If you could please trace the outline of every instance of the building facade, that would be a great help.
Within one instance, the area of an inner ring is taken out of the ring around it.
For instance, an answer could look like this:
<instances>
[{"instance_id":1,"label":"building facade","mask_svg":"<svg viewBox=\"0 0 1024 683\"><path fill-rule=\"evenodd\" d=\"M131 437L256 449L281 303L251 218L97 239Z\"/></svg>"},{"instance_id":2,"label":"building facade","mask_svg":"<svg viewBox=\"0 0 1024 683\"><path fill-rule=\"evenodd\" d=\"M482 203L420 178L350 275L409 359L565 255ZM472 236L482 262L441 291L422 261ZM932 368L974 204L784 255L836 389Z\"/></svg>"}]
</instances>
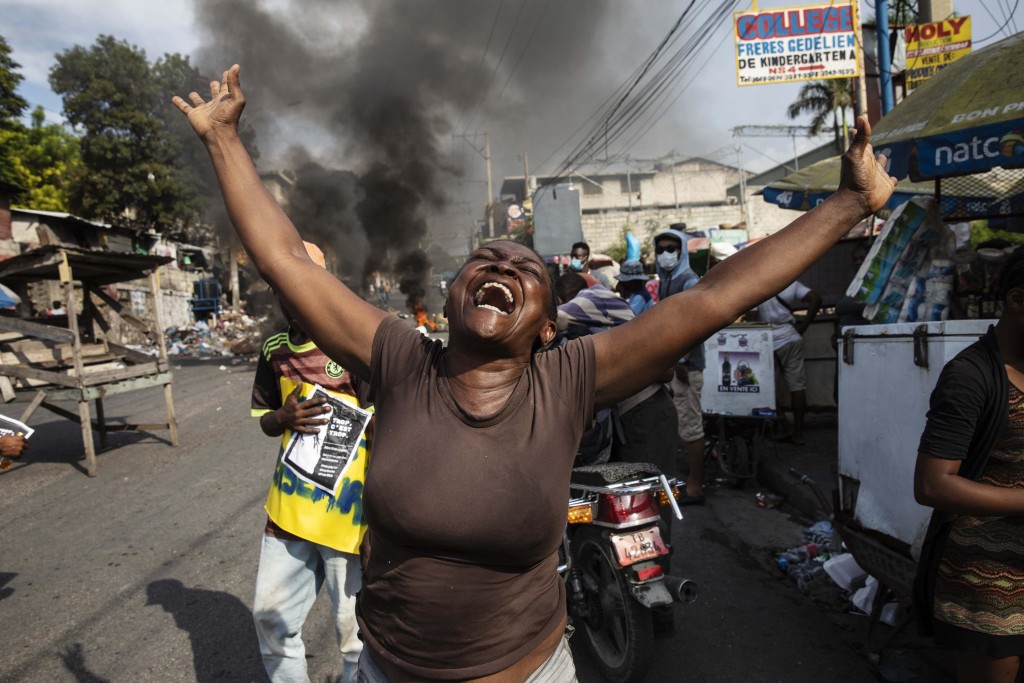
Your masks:
<instances>
[{"instance_id":1,"label":"building facade","mask_svg":"<svg viewBox=\"0 0 1024 683\"><path fill-rule=\"evenodd\" d=\"M569 182L580 191L581 222L584 239L597 253L619 242L627 229L643 241L655 233L673 223L685 223L689 231L706 231L719 228L746 228L748 239L764 237L782 228L796 217L796 213L765 202L756 193L761 187L747 185L742 198L739 193L740 169L711 160L697 157L682 161L620 171L595 173L577 173L557 182ZM513 176L504 178L501 197L523 202L524 176ZM531 176L530 183L534 188L557 179Z\"/></svg>"}]
</instances>

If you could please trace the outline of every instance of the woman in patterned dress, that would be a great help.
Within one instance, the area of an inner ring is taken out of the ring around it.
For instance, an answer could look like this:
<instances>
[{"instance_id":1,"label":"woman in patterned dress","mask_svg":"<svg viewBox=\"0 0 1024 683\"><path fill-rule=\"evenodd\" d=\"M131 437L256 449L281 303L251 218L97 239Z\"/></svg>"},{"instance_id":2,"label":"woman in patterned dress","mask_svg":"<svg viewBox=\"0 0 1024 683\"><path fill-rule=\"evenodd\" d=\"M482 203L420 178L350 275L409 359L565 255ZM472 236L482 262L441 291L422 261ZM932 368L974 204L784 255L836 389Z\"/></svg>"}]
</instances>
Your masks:
<instances>
[{"instance_id":1,"label":"woman in patterned dress","mask_svg":"<svg viewBox=\"0 0 1024 683\"><path fill-rule=\"evenodd\" d=\"M982 340L965 350L946 366L932 395L926 428L921 440L915 475L915 495L918 502L935 508L914 591L927 590L925 599L914 598L919 610L931 613L922 630L933 634L938 645L953 650L959 683L988 682L1014 683L1024 651L1024 248L1019 248L1006 260L998 295L1003 304L1003 316Z\"/></svg>"}]
</instances>

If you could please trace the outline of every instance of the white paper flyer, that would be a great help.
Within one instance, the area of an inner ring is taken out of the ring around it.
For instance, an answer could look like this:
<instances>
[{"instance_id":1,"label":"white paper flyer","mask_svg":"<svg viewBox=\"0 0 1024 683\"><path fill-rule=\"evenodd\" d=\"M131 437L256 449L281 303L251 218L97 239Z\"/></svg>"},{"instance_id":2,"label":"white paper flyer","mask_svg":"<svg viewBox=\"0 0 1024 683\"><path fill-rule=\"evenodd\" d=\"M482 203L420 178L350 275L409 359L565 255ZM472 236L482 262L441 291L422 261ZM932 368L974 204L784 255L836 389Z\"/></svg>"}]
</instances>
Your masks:
<instances>
[{"instance_id":1,"label":"white paper flyer","mask_svg":"<svg viewBox=\"0 0 1024 683\"><path fill-rule=\"evenodd\" d=\"M342 482L342 475L350 461L354 458L372 413L339 399L317 385L312 393L301 400L324 396L331 411L325 414L328 424L321 425L317 433L309 434L293 432L283 454L283 462L300 478L335 496Z\"/></svg>"}]
</instances>

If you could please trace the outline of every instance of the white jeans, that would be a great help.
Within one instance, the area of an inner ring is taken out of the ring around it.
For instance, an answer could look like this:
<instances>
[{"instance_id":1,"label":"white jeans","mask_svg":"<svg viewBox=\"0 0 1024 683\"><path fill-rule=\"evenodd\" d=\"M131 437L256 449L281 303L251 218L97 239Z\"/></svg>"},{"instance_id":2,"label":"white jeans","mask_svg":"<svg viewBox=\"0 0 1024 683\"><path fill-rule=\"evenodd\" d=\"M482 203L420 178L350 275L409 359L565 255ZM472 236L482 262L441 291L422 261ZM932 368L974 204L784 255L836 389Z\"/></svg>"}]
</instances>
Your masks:
<instances>
[{"instance_id":1,"label":"white jeans","mask_svg":"<svg viewBox=\"0 0 1024 683\"><path fill-rule=\"evenodd\" d=\"M304 540L285 540L264 534L256 583L253 612L263 663L272 683L308 683L302 627L322 584L326 583L333 606L336 633L343 662L343 682L349 683L355 680L362 643L357 636L357 624L355 616L355 596L361 586L361 568L359 556L342 552Z\"/></svg>"},{"instance_id":2,"label":"white jeans","mask_svg":"<svg viewBox=\"0 0 1024 683\"><path fill-rule=\"evenodd\" d=\"M525 683L577 683L573 658L567 637L563 637L559 645L544 663L526 679ZM382 671L367 649L362 655L359 662L359 668L358 683L391 683L386 674Z\"/></svg>"}]
</instances>

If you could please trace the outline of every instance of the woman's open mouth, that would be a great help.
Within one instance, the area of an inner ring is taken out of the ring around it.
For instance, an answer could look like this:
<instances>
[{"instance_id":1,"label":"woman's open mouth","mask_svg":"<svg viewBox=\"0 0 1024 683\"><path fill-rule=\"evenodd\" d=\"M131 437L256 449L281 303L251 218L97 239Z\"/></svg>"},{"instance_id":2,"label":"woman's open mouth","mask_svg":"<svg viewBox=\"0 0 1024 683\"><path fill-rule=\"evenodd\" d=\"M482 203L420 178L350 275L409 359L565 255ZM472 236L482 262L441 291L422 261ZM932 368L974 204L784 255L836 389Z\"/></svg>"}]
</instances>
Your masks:
<instances>
[{"instance_id":1,"label":"woman's open mouth","mask_svg":"<svg viewBox=\"0 0 1024 683\"><path fill-rule=\"evenodd\" d=\"M502 284L497 282L485 282L477 291L473 298L473 302L476 307L485 308L496 312L503 315L510 315L514 310L514 299L512 293L509 288Z\"/></svg>"}]
</instances>

